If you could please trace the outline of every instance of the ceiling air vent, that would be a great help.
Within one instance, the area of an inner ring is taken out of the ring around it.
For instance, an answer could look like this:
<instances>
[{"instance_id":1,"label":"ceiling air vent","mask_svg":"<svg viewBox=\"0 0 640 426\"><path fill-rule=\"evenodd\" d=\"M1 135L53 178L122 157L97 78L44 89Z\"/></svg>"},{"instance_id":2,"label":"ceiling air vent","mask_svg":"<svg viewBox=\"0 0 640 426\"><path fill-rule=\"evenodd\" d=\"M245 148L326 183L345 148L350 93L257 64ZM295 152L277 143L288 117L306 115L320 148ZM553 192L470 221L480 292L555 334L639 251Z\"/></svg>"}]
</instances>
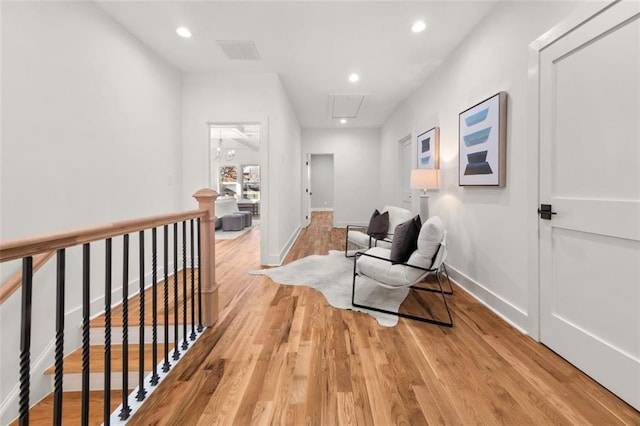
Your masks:
<instances>
[{"instance_id":1,"label":"ceiling air vent","mask_svg":"<svg viewBox=\"0 0 640 426\"><path fill-rule=\"evenodd\" d=\"M222 40L218 40L217 42L228 58L232 60L259 60L260 58L253 41Z\"/></svg>"}]
</instances>

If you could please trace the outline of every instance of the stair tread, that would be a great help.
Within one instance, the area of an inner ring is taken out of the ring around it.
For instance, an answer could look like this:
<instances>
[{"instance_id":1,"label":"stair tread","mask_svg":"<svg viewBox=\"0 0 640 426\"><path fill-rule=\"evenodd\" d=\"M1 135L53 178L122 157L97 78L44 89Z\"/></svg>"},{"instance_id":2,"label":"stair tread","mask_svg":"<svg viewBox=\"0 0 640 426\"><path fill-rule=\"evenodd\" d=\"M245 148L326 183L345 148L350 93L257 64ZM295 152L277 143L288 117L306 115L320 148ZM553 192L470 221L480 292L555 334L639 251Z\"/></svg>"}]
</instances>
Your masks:
<instances>
[{"instance_id":1,"label":"stair tread","mask_svg":"<svg viewBox=\"0 0 640 426\"><path fill-rule=\"evenodd\" d=\"M82 392L63 392L62 415L62 423L67 425L80 423L79 418L81 412L82 402ZM29 414L29 423L33 425L49 425L53 423L53 410L54 400L52 392L30 409ZM91 391L89 394L89 425L101 425L103 422L103 415L104 393L101 391ZM111 397L110 405L112 413L122 401L122 390L112 390L110 393ZM9 426L18 425L18 421L14 420Z\"/></svg>"},{"instance_id":2,"label":"stair tread","mask_svg":"<svg viewBox=\"0 0 640 426\"><path fill-rule=\"evenodd\" d=\"M138 295L131 297L128 301L128 326L136 326L140 324L139 318L140 314L140 297ZM164 280L159 280L157 288L157 325L164 325ZM145 292L145 314L144 321L146 325L151 325L152 321L152 288L148 288ZM174 297L172 276L169 278L168 317L168 324L174 324ZM121 327L123 324L123 314L122 303L112 308L111 313L112 317L111 322L112 327ZM181 323L183 315L182 278L182 273L178 272L178 323ZM190 303L191 297L191 270L187 268L187 301L188 321L190 321L191 309ZM105 315L103 314L90 321L90 327L104 327L105 323ZM197 297L198 280L196 268L194 279L195 289L194 291ZM195 308L197 313L197 305Z\"/></svg>"},{"instance_id":3,"label":"stair tread","mask_svg":"<svg viewBox=\"0 0 640 426\"><path fill-rule=\"evenodd\" d=\"M90 345L89 367L90 373L99 373L104 371L105 349L105 345ZM82 373L82 348L79 348L64 358L64 374ZM111 372L122 372L123 349L123 345L117 344L111 345ZM139 350L140 346L137 344L128 344L128 370L134 372L138 371L139 359ZM153 344L144 344L144 359L145 371L151 371L152 365ZM164 356L164 343L158 343L157 350L158 363ZM55 371L54 365L43 371L47 375L53 375ZM169 346L169 353L173 348L172 342Z\"/></svg>"}]
</instances>

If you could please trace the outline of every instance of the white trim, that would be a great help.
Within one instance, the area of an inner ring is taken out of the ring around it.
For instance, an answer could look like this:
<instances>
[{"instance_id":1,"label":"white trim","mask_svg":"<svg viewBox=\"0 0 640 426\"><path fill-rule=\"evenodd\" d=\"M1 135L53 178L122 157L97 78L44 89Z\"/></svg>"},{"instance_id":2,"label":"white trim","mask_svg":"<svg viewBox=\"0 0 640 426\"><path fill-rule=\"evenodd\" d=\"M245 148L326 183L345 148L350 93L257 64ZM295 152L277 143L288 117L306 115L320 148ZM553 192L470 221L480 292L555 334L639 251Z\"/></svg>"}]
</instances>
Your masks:
<instances>
[{"instance_id":1,"label":"white trim","mask_svg":"<svg viewBox=\"0 0 640 426\"><path fill-rule=\"evenodd\" d=\"M494 293L479 283L473 280L453 267L447 264L447 269L451 280L457 284L461 288L484 305L507 323L525 335L528 334L526 327L528 320L528 316L526 312Z\"/></svg>"},{"instance_id":2,"label":"white trim","mask_svg":"<svg viewBox=\"0 0 640 426\"><path fill-rule=\"evenodd\" d=\"M311 208L311 211L314 212L324 212L329 211L333 212L335 210L332 208Z\"/></svg>"},{"instance_id":3,"label":"white trim","mask_svg":"<svg viewBox=\"0 0 640 426\"><path fill-rule=\"evenodd\" d=\"M269 174L269 116L264 116L260 118L240 118L236 120L226 120L222 121L210 120L205 122L207 129L207 154L205 160L207 162L205 170L208 179L206 187L211 187L212 169L211 155L210 126L226 126L238 124L260 125L260 161L261 187L260 214L261 218L260 241L260 254L261 264L266 265L270 257L269 252L268 242L271 237L271 230L278 227L272 226L269 219L270 215L270 192L269 187L270 183Z\"/></svg>"},{"instance_id":4,"label":"white trim","mask_svg":"<svg viewBox=\"0 0 640 426\"><path fill-rule=\"evenodd\" d=\"M302 226L298 226L283 248L278 256L267 256L267 262L261 263L266 266L280 266L283 262L299 235L302 230Z\"/></svg>"},{"instance_id":5,"label":"white trim","mask_svg":"<svg viewBox=\"0 0 640 426\"><path fill-rule=\"evenodd\" d=\"M302 194L302 222L304 227L308 227L311 222L311 208L310 203L309 182L309 178L311 162L311 154L302 152L303 159L302 160L302 188L301 186Z\"/></svg>"},{"instance_id":6,"label":"white trim","mask_svg":"<svg viewBox=\"0 0 640 426\"><path fill-rule=\"evenodd\" d=\"M528 295L527 299L528 319L526 328L530 336L536 341L540 341L540 283L539 270L540 266L539 255L539 219L537 213L537 209L541 201L539 197L539 155L540 95L539 91L540 81L540 57L542 50L573 31L597 15L602 13L621 0L615 0L604 5L600 3L586 3L571 16L558 24L529 44L528 91L528 132L527 157L529 161L527 165L527 192L529 196L527 202L528 209L527 214L528 234L527 251L528 258L527 269Z\"/></svg>"},{"instance_id":7,"label":"white trim","mask_svg":"<svg viewBox=\"0 0 640 426\"><path fill-rule=\"evenodd\" d=\"M272 225L271 212L271 196L272 192L270 188L271 182L269 175L270 168L269 155L269 116L264 116L260 121L260 165L261 184L260 216L261 220L260 235L260 256L261 264L266 264L270 256L268 243L272 237L274 230L279 229Z\"/></svg>"}]
</instances>

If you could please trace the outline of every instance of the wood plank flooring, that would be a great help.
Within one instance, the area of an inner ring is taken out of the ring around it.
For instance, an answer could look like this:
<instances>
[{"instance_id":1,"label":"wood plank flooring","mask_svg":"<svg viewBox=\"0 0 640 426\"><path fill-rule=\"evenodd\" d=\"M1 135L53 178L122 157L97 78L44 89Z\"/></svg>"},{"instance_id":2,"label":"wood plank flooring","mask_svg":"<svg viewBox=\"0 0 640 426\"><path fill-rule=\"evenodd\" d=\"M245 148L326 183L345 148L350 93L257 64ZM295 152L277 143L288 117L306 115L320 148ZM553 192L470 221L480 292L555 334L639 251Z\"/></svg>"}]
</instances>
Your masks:
<instances>
[{"instance_id":1,"label":"wood plank flooring","mask_svg":"<svg viewBox=\"0 0 640 426\"><path fill-rule=\"evenodd\" d=\"M454 286L455 294L448 298L454 319L454 328L446 328L403 319L393 328L382 327L367 314L331 308L321 294L310 288L278 285L265 276L248 275L247 271L259 268L259 227L237 239L216 242L216 280L220 284L221 316L216 326L209 328L131 420L131 425L171 425L256 424L309 425L476 424L536 425L548 424L611 425L619 424L640 425L640 414L544 346L521 334L463 291ZM313 214L311 227L303 230L285 262L344 247L344 229L333 229L331 213L321 212ZM415 301L407 300L402 309L414 308Z\"/></svg>"}]
</instances>

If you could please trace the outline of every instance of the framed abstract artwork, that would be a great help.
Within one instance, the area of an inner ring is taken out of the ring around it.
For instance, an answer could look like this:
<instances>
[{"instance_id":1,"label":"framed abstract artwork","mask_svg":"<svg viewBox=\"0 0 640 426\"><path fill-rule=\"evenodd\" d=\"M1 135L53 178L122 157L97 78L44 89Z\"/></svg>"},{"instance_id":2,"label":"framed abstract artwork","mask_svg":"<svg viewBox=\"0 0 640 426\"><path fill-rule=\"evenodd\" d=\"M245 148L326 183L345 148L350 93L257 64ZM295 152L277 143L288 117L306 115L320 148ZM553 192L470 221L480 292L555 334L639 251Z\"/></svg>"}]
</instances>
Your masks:
<instances>
[{"instance_id":1,"label":"framed abstract artwork","mask_svg":"<svg viewBox=\"0 0 640 426\"><path fill-rule=\"evenodd\" d=\"M506 186L506 151L507 95L505 91L499 93L475 105L459 114L459 186Z\"/></svg>"},{"instance_id":2,"label":"framed abstract artwork","mask_svg":"<svg viewBox=\"0 0 640 426\"><path fill-rule=\"evenodd\" d=\"M417 136L417 169L437 169L439 166L439 127L435 127Z\"/></svg>"}]
</instances>

